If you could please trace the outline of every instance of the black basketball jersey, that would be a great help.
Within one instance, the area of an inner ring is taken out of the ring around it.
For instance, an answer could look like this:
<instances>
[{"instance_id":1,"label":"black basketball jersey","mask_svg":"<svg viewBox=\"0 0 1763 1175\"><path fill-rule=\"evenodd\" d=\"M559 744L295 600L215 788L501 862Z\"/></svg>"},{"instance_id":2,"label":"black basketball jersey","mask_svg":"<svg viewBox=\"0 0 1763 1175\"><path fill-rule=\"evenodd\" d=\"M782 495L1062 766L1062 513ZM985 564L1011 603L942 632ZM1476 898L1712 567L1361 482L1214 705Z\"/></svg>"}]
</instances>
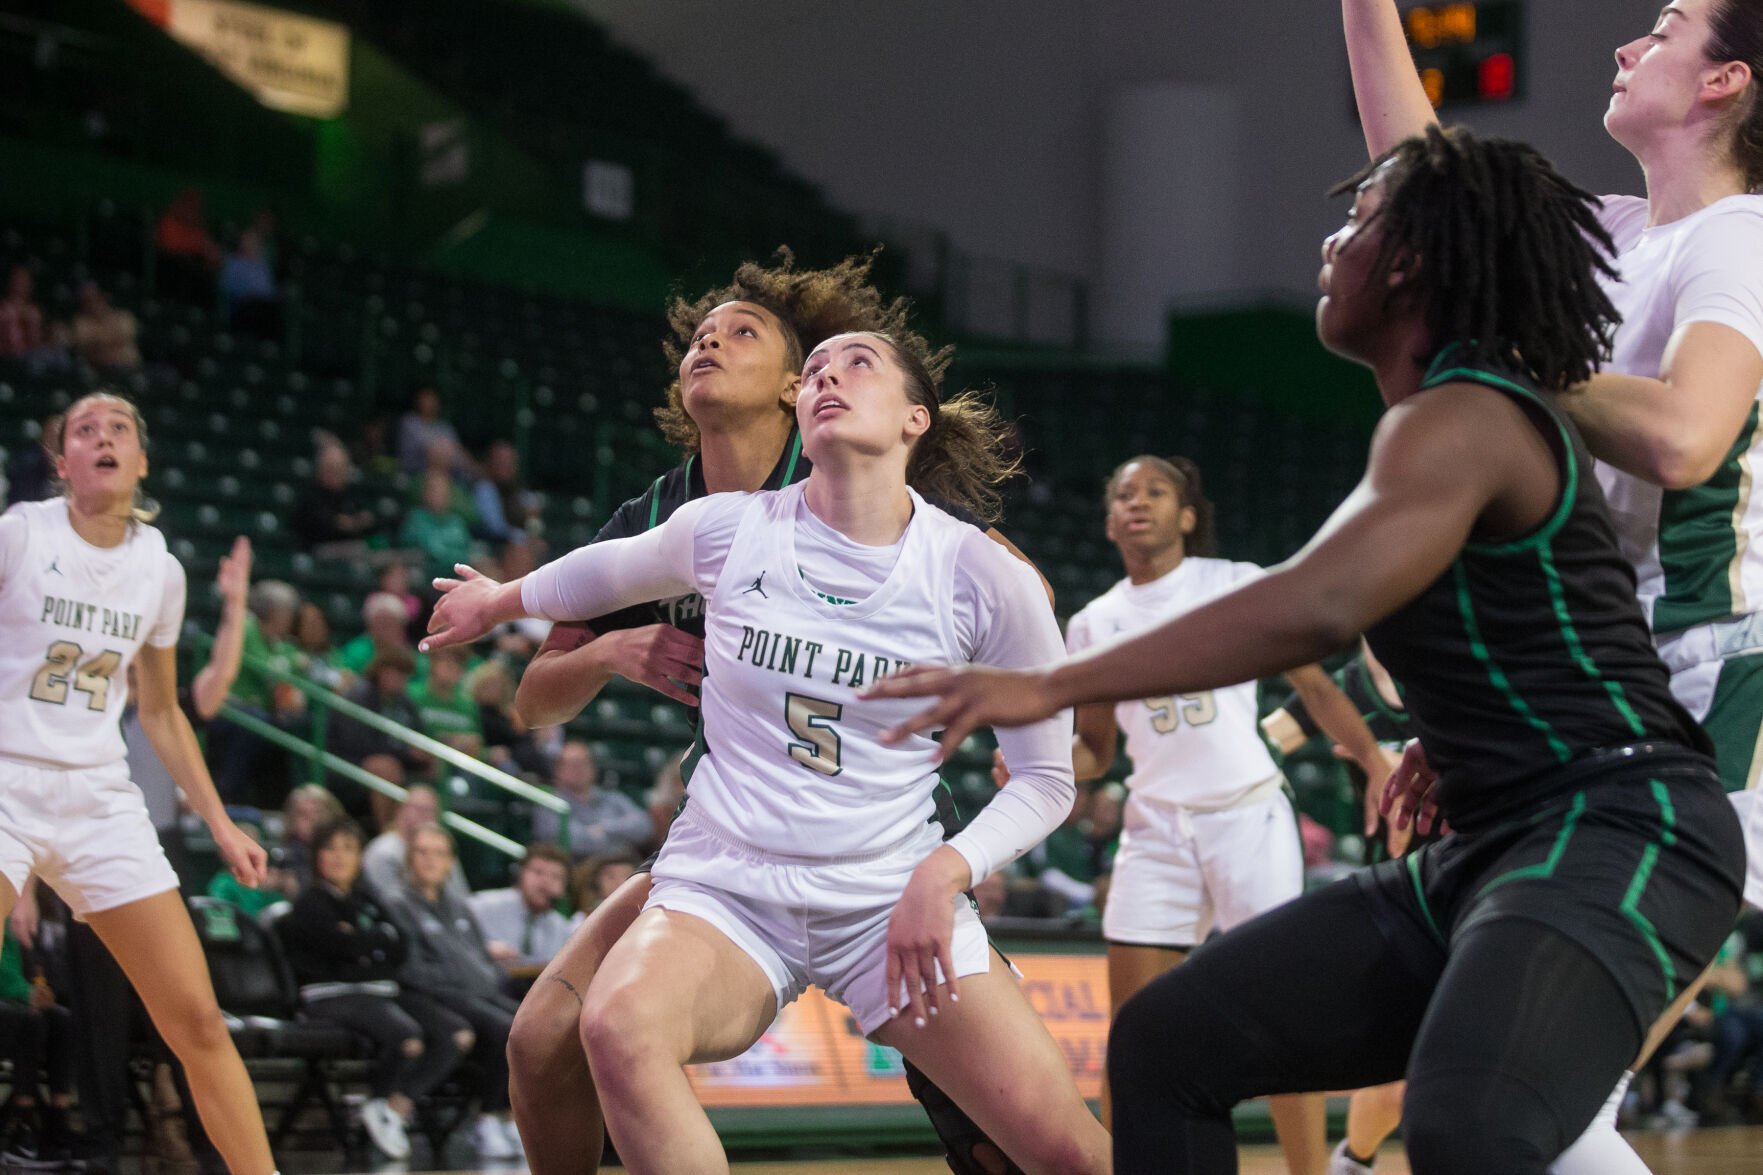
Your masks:
<instances>
[{"instance_id":1,"label":"black basketball jersey","mask_svg":"<svg viewBox=\"0 0 1763 1175\"><path fill-rule=\"evenodd\" d=\"M1556 508L1540 526L1522 538L1496 543L1470 541L1438 580L1367 634L1373 651L1402 685L1413 728L1440 777L1440 809L1455 826L1502 815L1555 786L1543 778L1597 749L1644 741L1667 741L1712 754L1705 735L1669 692L1669 673L1659 658L1635 595L1635 573L1622 557L1589 457L1575 428L1520 374L1459 365L1463 354L1455 346L1443 350L1426 375L1422 388L1468 382L1517 401L1558 455L1560 487Z\"/></svg>"}]
</instances>

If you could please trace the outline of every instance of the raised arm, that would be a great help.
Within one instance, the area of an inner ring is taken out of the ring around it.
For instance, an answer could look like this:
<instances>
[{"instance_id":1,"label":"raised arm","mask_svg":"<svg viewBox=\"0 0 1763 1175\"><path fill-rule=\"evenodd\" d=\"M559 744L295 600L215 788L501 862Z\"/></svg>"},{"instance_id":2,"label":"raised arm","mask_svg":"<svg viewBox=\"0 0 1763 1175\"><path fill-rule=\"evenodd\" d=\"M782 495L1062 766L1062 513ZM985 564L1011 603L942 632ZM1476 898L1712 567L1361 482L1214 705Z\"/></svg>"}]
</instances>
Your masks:
<instances>
[{"instance_id":1,"label":"raised arm","mask_svg":"<svg viewBox=\"0 0 1763 1175\"><path fill-rule=\"evenodd\" d=\"M1374 159L1403 140L1421 133L1438 121L1413 63L1395 0L1342 0L1343 24L1354 91L1369 154Z\"/></svg>"},{"instance_id":2,"label":"raised arm","mask_svg":"<svg viewBox=\"0 0 1763 1175\"><path fill-rule=\"evenodd\" d=\"M1603 372L1558 401L1562 409L1576 422L1593 454L1632 475L1671 490L1689 489L1712 478L1738 439L1763 383L1763 355L1747 335L1726 324L1698 321L1677 328L1667 346L1659 379Z\"/></svg>"},{"instance_id":3,"label":"raised arm","mask_svg":"<svg viewBox=\"0 0 1763 1175\"><path fill-rule=\"evenodd\" d=\"M1448 568L1485 510L1517 532L1545 518L1555 499L1554 455L1521 408L1480 388L1444 386L1414 397L1385 413L1374 441L1369 468L1361 483L1299 555L1262 577L1143 634L1100 646L1044 671L1018 674L986 669L908 671L885 680L869 692L877 696L937 696L942 700L890 734L899 739L921 730L944 728L944 748L955 746L978 725L1007 725L1036 719L1067 706L1206 690L1288 671L1336 650L1414 597Z\"/></svg>"},{"instance_id":4,"label":"raised arm","mask_svg":"<svg viewBox=\"0 0 1763 1175\"><path fill-rule=\"evenodd\" d=\"M191 689L192 702L196 713L202 720L209 721L218 715L237 678L241 663L245 628L246 606L252 563L252 549L248 537L238 536L229 555L222 557L215 582L222 598L222 611L207 664L192 678Z\"/></svg>"}]
</instances>

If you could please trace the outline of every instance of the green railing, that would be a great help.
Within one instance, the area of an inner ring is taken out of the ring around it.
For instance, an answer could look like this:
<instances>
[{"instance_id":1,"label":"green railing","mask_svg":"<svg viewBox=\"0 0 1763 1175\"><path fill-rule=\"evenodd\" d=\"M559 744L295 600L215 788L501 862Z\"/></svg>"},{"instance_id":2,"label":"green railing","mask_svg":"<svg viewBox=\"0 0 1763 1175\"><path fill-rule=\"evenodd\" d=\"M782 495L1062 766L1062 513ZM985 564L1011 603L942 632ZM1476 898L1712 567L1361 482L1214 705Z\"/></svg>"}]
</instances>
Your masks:
<instances>
[{"instance_id":1,"label":"green railing","mask_svg":"<svg viewBox=\"0 0 1763 1175\"><path fill-rule=\"evenodd\" d=\"M309 762L314 782L323 782L327 772L346 778L377 793L402 802L408 789L378 776L326 749L330 713L334 712L399 741L514 797L559 814L559 846L568 851L570 805L563 799L461 751L374 712L298 674L287 672L253 657L243 661L269 679L301 691L309 703L313 735L308 741L227 700L220 714L235 725ZM442 823L452 830L514 859L524 855L526 846L457 813L443 811ZM198 632L187 635L194 646L206 651L212 647L212 636Z\"/></svg>"}]
</instances>

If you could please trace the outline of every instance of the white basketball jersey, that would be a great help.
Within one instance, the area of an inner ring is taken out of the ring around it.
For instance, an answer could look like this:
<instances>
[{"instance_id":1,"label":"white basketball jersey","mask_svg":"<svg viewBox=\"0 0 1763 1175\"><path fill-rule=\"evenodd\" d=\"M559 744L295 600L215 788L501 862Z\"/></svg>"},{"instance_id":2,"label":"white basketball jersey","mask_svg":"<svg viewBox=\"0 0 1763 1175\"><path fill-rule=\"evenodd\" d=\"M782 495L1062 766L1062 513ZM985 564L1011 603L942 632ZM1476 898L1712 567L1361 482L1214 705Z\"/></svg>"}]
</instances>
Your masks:
<instances>
[{"instance_id":1,"label":"white basketball jersey","mask_svg":"<svg viewBox=\"0 0 1763 1175\"><path fill-rule=\"evenodd\" d=\"M1170 803L1205 808L1226 807L1251 787L1272 777L1278 769L1259 733L1256 683L1248 682L1216 690L1118 703L1114 709L1134 769L1126 782L1130 790ZM1123 579L1071 618L1066 647L1073 653L1151 628L1261 573L1254 564L1189 556L1164 577L1140 586Z\"/></svg>"},{"instance_id":2,"label":"white basketball jersey","mask_svg":"<svg viewBox=\"0 0 1763 1175\"><path fill-rule=\"evenodd\" d=\"M913 663L967 662L973 651L961 647L951 619L958 550L974 530L913 494L915 510L893 569L877 589L858 603L831 603L803 580L795 550L795 518L804 485L755 495L745 508L716 586L707 594L706 675L702 695L704 753L688 779L691 808L765 852L808 858L849 857L895 846L919 830L933 814L937 743L924 735L884 747L879 734L925 708L925 699L859 700L858 693L882 677Z\"/></svg>"},{"instance_id":3,"label":"white basketball jersey","mask_svg":"<svg viewBox=\"0 0 1763 1175\"><path fill-rule=\"evenodd\" d=\"M126 758L119 720L127 700L127 668L143 642L166 648L175 644L182 621L185 597L184 573L155 527L137 523L118 547L102 548L89 544L73 530L65 499L16 504L7 514L4 542L0 542L0 756L70 769L100 766Z\"/></svg>"}]
</instances>

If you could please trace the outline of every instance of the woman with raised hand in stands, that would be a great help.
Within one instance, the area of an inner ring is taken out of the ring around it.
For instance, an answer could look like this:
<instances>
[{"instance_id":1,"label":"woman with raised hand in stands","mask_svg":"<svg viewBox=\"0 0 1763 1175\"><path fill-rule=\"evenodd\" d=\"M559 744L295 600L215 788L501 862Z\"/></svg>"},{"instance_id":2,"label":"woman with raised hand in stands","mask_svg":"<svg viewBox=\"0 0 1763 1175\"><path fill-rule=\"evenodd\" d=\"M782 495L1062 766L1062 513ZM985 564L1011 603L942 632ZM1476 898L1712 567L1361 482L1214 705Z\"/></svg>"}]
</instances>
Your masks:
<instances>
[{"instance_id":1,"label":"woman with raised hand in stands","mask_svg":"<svg viewBox=\"0 0 1763 1175\"><path fill-rule=\"evenodd\" d=\"M1622 318L1606 370L1560 404L1586 436L1625 554L1638 573L1641 600L1672 676L1672 692L1713 737L1723 783L1738 808L1749 846L1748 901L1763 906L1763 794L1755 786L1763 754L1763 494L1749 473L1763 457L1763 430L1758 427L1759 395L1763 390L1763 132L1763 3L1758 0L1674 0L1662 8L1650 32L1616 49L1614 85L1603 120L1606 131L1635 157L1645 175L1646 195L1602 197L1597 218L1616 242L1615 270L1598 277ZM1352 77L1368 147L1374 156L1436 122L1407 48L1395 0L1342 0ZM1592 1133L1556 1166L1563 1175L1638 1175L1646 1168L1614 1131L1625 1082L1612 1094Z\"/></svg>"},{"instance_id":2,"label":"woman with raised hand in stands","mask_svg":"<svg viewBox=\"0 0 1763 1175\"><path fill-rule=\"evenodd\" d=\"M1036 721L1066 705L1200 690L1283 670L1364 635L1403 689L1416 734L1439 773L1438 803L1455 833L1410 855L1302 897L1219 938L1149 986L1120 1013L1110 1040L1116 1159L1121 1172L1235 1172L1231 1106L1262 1093L1368 1087L1407 1075L1406 1142L1415 1173L1539 1173L1581 1135L1653 1026L1680 1009L1738 913L1744 844L1703 733L1672 695L1580 438L1554 400L1593 374L1617 317L1596 281L1609 245L1594 202L1525 145L1434 129L1401 143L1360 175L1348 223L1325 242L1317 331L1328 347L1373 369L1385 406L1362 482L1300 553L1265 576L1144 634L1033 672L919 669L884 680L872 695L940 697L897 733L942 729L950 747L977 726Z\"/></svg>"},{"instance_id":3,"label":"woman with raised hand in stands","mask_svg":"<svg viewBox=\"0 0 1763 1175\"><path fill-rule=\"evenodd\" d=\"M906 663L996 660L1019 666L1041 664L1061 646L1040 578L975 527L930 504L913 485L980 512L996 505L996 485L1012 471L996 411L969 396L941 399L939 361L919 337L860 332L833 336L808 355L795 408L805 451L816 463L807 480L774 492L714 495L686 505L646 535L587 546L515 583L443 580L427 646L470 640L525 614L570 620L696 590L706 602L702 740L691 764L687 802L656 862L645 912L607 956L587 995L581 1029L611 1132L633 1172L725 1172L727 1160L682 1066L738 1055L757 1041L785 1005L812 983L849 1008L862 1034L901 1051L963 1108L1025 1172L1106 1171L1106 1135L1083 1103L1060 1051L989 944L964 889L1022 854L1060 824L1074 801L1068 713L999 736L1013 776L986 808L945 845L935 816L936 744L926 736L883 746L878 737L911 707L865 705L857 691Z\"/></svg>"},{"instance_id":4,"label":"woman with raised hand in stands","mask_svg":"<svg viewBox=\"0 0 1763 1175\"><path fill-rule=\"evenodd\" d=\"M176 645L183 619L185 579L139 491L148 466L144 425L137 407L122 397L99 391L79 398L47 434L63 496L16 506L0 517L0 831L0 917L9 913L32 873L55 889L101 938L137 988L157 1028L185 1067L204 1126L234 1175L264 1175L274 1167L252 1084L221 1017L201 947L140 793L128 778L119 718L128 699L130 665L136 670L138 718L157 755L214 836L221 859L245 885L264 878L267 855L228 818L176 695Z\"/></svg>"},{"instance_id":5,"label":"woman with raised hand in stands","mask_svg":"<svg viewBox=\"0 0 1763 1175\"><path fill-rule=\"evenodd\" d=\"M907 303L884 298L869 282L870 260L852 258L828 269L798 270L787 250L774 265L743 264L728 285L669 307L673 335L664 346L678 373L656 417L664 433L688 458L618 509L595 541L639 535L665 522L684 504L718 492L776 490L806 478L812 465L803 452L794 412L805 340L856 330L907 333ZM522 1002L511 1039L511 1093L529 1164L538 1175L593 1175L599 1168L604 1129L580 1033L581 1001L604 955L631 925L650 893L646 867L595 908ZM581 624L557 624L520 682L516 705L523 720L534 727L566 722L580 712L616 674L696 708L703 655L703 600L694 592L673 600L631 608ZM1008 1170L1000 1154L950 1101L909 1067L909 1083L922 1101L959 1175L994 1175Z\"/></svg>"}]
</instances>

